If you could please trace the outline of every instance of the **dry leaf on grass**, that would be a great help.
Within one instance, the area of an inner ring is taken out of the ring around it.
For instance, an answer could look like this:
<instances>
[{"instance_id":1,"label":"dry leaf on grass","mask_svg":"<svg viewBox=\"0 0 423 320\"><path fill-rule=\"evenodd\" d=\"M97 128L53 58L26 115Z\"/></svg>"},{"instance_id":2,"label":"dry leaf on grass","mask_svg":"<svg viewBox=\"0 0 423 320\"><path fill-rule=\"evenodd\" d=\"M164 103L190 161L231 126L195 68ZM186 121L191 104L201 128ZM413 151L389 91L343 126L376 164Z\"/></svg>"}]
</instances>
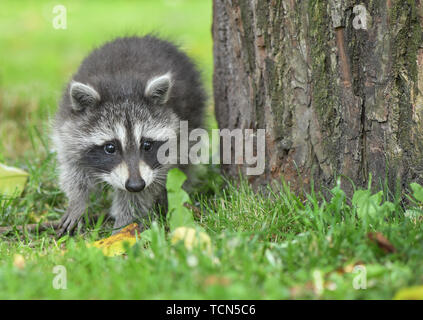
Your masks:
<instances>
[{"instance_id":1,"label":"dry leaf on grass","mask_svg":"<svg viewBox=\"0 0 423 320\"><path fill-rule=\"evenodd\" d=\"M129 225L123 229L118 233L107 238L99 240L87 246L92 246L101 249L105 256L113 256L120 255L125 253L125 249L124 244L125 242L129 244L129 246L133 246L136 241L136 231L139 235L139 229L138 224L134 223Z\"/></svg>"},{"instance_id":2,"label":"dry leaf on grass","mask_svg":"<svg viewBox=\"0 0 423 320\"><path fill-rule=\"evenodd\" d=\"M215 275L209 275L211 276L207 276L202 282L204 285L205 286L210 286L214 285L227 286L231 284L231 280L229 278Z\"/></svg>"},{"instance_id":3,"label":"dry leaf on grass","mask_svg":"<svg viewBox=\"0 0 423 320\"><path fill-rule=\"evenodd\" d=\"M391 244L389 240L379 232L369 232L367 235L368 238L373 242L377 244L380 249L381 249L386 253L393 253L397 251L395 247Z\"/></svg>"},{"instance_id":4,"label":"dry leaf on grass","mask_svg":"<svg viewBox=\"0 0 423 320\"><path fill-rule=\"evenodd\" d=\"M14 267L15 267L22 270L23 269L25 268L25 258L20 254L15 254L13 259L13 263Z\"/></svg>"},{"instance_id":5,"label":"dry leaf on grass","mask_svg":"<svg viewBox=\"0 0 423 320\"><path fill-rule=\"evenodd\" d=\"M188 227L178 227L173 231L171 239L171 243L174 244L178 243L179 241L183 241L184 245L186 249L191 250L195 247L199 247L209 253L212 251L211 244L211 240L208 234L204 232Z\"/></svg>"},{"instance_id":6,"label":"dry leaf on grass","mask_svg":"<svg viewBox=\"0 0 423 320\"><path fill-rule=\"evenodd\" d=\"M340 268L336 269L336 273L340 274L341 275L347 273L352 273L355 269L355 267L359 266L363 266L364 268L365 264L361 261L356 261L358 262L347 264L349 265L338 267Z\"/></svg>"},{"instance_id":7,"label":"dry leaf on grass","mask_svg":"<svg viewBox=\"0 0 423 320\"><path fill-rule=\"evenodd\" d=\"M338 288L335 282L328 280L323 279L322 287L320 288L316 287L316 285L313 281L309 281L302 285L296 285L290 288L289 290L291 299L296 299L313 294L313 295L320 296L323 292L323 290L334 291Z\"/></svg>"}]
</instances>

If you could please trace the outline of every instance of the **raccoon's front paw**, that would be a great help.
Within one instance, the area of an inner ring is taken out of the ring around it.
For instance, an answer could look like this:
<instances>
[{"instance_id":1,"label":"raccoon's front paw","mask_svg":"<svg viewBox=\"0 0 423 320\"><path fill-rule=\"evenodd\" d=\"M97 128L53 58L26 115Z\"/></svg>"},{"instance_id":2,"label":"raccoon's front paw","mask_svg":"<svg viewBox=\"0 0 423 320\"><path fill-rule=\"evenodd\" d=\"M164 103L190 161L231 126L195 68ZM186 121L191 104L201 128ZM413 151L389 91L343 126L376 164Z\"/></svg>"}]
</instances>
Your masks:
<instances>
[{"instance_id":1,"label":"raccoon's front paw","mask_svg":"<svg viewBox=\"0 0 423 320\"><path fill-rule=\"evenodd\" d=\"M58 231L56 233L58 237L62 237L63 235L67 233L71 233L75 228L80 220L81 216L68 213L66 213L61 219L59 223Z\"/></svg>"}]
</instances>

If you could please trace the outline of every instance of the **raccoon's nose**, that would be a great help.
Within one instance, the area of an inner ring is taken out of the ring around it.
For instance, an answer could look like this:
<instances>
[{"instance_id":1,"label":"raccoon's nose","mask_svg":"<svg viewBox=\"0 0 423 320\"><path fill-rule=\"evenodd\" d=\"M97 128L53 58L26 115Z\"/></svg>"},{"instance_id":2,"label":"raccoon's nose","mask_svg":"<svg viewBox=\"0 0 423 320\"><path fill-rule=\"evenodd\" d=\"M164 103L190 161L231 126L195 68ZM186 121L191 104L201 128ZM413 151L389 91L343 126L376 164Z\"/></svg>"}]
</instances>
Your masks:
<instances>
[{"instance_id":1,"label":"raccoon's nose","mask_svg":"<svg viewBox=\"0 0 423 320\"><path fill-rule=\"evenodd\" d=\"M128 179L125 184L125 187L128 191L133 192L138 192L142 191L145 187L145 181L141 178L142 179L138 179L134 180Z\"/></svg>"}]
</instances>

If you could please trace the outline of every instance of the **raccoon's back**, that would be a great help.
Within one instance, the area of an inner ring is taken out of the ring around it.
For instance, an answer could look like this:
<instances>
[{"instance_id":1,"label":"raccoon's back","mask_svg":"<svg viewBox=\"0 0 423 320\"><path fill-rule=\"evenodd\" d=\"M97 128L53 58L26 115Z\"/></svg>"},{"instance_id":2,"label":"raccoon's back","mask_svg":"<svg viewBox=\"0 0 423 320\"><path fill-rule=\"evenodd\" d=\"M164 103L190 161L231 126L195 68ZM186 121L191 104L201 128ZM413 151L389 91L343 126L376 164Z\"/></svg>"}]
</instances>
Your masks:
<instances>
[{"instance_id":1,"label":"raccoon's back","mask_svg":"<svg viewBox=\"0 0 423 320\"><path fill-rule=\"evenodd\" d=\"M173 86L168 103L182 120L188 120L191 127L201 127L205 98L205 94L201 82L199 73L189 58L174 45L169 42L150 36L143 37L130 37L118 38L94 50L82 63L78 71L74 76L73 80L88 84L94 87L100 95L102 102L112 101L116 102L127 100L141 102L144 98L143 94L147 81L153 77L161 75L171 71L173 79Z\"/></svg>"}]
</instances>

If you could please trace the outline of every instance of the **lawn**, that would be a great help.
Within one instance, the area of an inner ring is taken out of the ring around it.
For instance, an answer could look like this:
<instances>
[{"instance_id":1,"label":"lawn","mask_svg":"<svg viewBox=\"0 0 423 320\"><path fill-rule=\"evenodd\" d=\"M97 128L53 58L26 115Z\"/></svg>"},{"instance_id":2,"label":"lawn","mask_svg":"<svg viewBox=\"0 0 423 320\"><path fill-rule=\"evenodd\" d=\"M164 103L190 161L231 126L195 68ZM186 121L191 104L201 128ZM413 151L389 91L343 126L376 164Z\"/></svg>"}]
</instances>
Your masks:
<instances>
[{"instance_id":1,"label":"lawn","mask_svg":"<svg viewBox=\"0 0 423 320\"><path fill-rule=\"evenodd\" d=\"M202 71L207 90L211 95L212 59L211 20L211 0L121 1L73 1L67 4L67 29L57 30L52 27L52 2L2 0L0 7L0 162L23 169L30 175L22 196L0 200L0 226L10 229L0 234L0 299L391 299L395 297L423 298L423 287L411 288L423 285L423 189L417 185L393 196L381 185L380 190L357 190L352 198L347 198L342 190L335 186L326 200L319 192L294 195L282 181L279 188L269 188L265 194L255 194L243 180L239 183L222 179L217 167L202 167L197 170L199 183L190 194L195 222L211 239L211 250L189 249L182 243L172 243L165 220L151 225L148 241L139 241L132 247L126 246L124 255L110 257L88 245L111 234L111 222L107 215L110 204L107 193L92 196L89 209L90 216L101 216L98 221L86 220L86 228L73 237L56 238L53 230L22 232L16 226L58 220L66 208L66 199L58 187L55 154L50 150L49 124L64 86L83 58L92 48L116 36L153 32L176 42L194 59ZM66 288L57 288L57 276L66 269ZM210 99L208 120L209 127L215 127Z\"/></svg>"}]
</instances>

